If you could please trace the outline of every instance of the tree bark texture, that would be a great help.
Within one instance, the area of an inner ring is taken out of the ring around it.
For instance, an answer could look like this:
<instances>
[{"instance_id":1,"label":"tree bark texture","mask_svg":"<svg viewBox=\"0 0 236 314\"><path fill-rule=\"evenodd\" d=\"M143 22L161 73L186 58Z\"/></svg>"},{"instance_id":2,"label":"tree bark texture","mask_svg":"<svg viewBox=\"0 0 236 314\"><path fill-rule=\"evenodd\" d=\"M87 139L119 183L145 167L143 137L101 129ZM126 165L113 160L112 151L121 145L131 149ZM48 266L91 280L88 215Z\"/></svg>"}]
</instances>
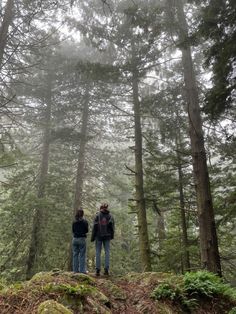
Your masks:
<instances>
[{"instance_id":1,"label":"tree bark texture","mask_svg":"<svg viewBox=\"0 0 236 314\"><path fill-rule=\"evenodd\" d=\"M198 93L190 45L188 41L188 26L184 12L182 0L179 0L174 3L176 3L179 28L179 37L181 45L182 59L186 92L186 96L188 109L189 125L189 129L190 135L194 177L197 197L198 214L200 234L200 246L202 267L210 271L221 275L221 267L217 236L212 199L210 188L210 183L207 164L204 140Z\"/></svg>"},{"instance_id":2,"label":"tree bark texture","mask_svg":"<svg viewBox=\"0 0 236 314\"><path fill-rule=\"evenodd\" d=\"M188 242L187 225L186 220L185 205L183 185L183 173L181 159L180 153L181 147L180 142L179 144L180 139L180 134L178 134L179 138L176 138L177 155L178 175L179 187L178 185L179 191L180 212L181 222L182 236L183 256L183 270L185 271L190 270L190 259L189 255Z\"/></svg>"},{"instance_id":3,"label":"tree bark texture","mask_svg":"<svg viewBox=\"0 0 236 314\"><path fill-rule=\"evenodd\" d=\"M46 103L45 113L43 125L44 129L43 133L43 137L42 156L40 170L38 184L38 194L37 192L38 199L42 199L45 195L45 190L48 171L49 161L50 138L51 110L52 99L51 90L51 78L48 74L48 80L45 103ZM41 245L40 242L40 235L42 224L43 213L43 209L40 204L35 208L33 220L33 224L30 244L28 257L26 265L26 277L28 280L32 276L37 256L40 250Z\"/></svg>"},{"instance_id":4,"label":"tree bark texture","mask_svg":"<svg viewBox=\"0 0 236 314\"><path fill-rule=\"evenodd\" d=\"M74 214L81 206L82 208L83 189L84 176L85 162L86 145L87 141L87 132L89 116L89 91L87 88L86 92L83 109L82 116L82 123L80 135L80 142L78 158L77 166L76 179L75 185L74 204L73 206ZM72 269L72 247L70 243L69 251L68 270L71 271Z\"/></svg>"},{"instance_id":5,"label":"tree bark texture","mask_svg":"<svg viewBox=\"0 0 236 314\"><path fill-rule=\"evenodd\" d=\"M14 13L14 0L8 0L5 6L5 10L1 27L0 28L0 70L2 67L2 65L4 53L7 42L8 34L9 30L9 26L11 25L13 19Z\"/></svg>"},{"instance_id":6,"label":"tree bark texture","mask_svg":"<svg viewBox=\"0 0 236 314\"><path fill-rule=\"evenodd\" d=\"M82 123L80 135L80 143L79 150L77 167L76 180L75 186L74 205L74 212L82 206L82 197L83 185L84 177L85 161L85 157L87 138L87 133L89 114L89 91L87 90L86 92L84 105L83 108L82 119Z\"/></svg>"},{"instance_id":7,"label":"tree bark texture","mask_svg":"<svg viewBox=\"0 0 236 314\"><path fill-rule=\"evenodd\" d=\"M132 81L133 103L134 112L135 128L135 192L136 190L135 197L137 204L138 227L141 258L142 263L143 271L150 271L151 269L150 247L148 233L147 222L145 201L143 183L143 174L142 151L142 139L141 118L139 97L138 88L138 73L137 68L134 61L135 57L133 57L133 66Z\"/></svg>"},{"instance_id":8,"label":"tree bark texture","mask_svg":"<svg viewBox=\"0 0 236 314\"><path fill-rule=\"evenodd\" d=\"M165 224L164 214L163 210L160 209L160 210L161 211L156 214L157 218L157 236L159 245L159 249L162 250L163 246L163 243L166 237Z\"/></svg>"}]
</instances>

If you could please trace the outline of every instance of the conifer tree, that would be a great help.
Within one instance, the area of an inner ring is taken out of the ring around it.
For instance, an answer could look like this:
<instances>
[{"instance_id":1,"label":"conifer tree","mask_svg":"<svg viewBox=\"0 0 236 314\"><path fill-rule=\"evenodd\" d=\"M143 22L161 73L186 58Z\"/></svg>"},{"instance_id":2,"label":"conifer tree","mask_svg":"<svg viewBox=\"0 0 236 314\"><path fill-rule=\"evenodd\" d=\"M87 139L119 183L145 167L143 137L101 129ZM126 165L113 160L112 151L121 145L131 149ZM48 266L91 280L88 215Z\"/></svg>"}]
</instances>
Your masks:
<instances>
[{"instance_id":1,"label":"conifer tree","mask_svg":"<svg viewBox=\"0 0 236 314\"><path fill-rule=\"evenodd\" d=\"M205 59L205 65L212 68L213 74L212 80L213 86L207 91L204 108L206 112L210 113L212 117L216 118L222 113L229 110L230 108L234 108L236 81L236 49L235 45L236 37L235 23L236 15L236 4L234 0L225 1L221 0L211 0L202 7L200 17L201 21L199 27L198 35L209 42L204 49Z\"/></svg>"},{"instance_id":2,"label":"conifer tree","mask_svg":"<svg viewBox=\"0 0 236 314\"><path fill-rule=\"evenodd\" d=\"M194 177L197 196L198 211L198 215L200 230L200 246L202 267L210 271L217 273L221 276L221 267L216 228L213 205L207 164L203 130L202 125L202 120L200 112L199 98L195 73L191 52L191 46L188 37L188 26L187 24L182 0L180 0L175 3L176 7L177 23L178 27L178 34L180 43L180 47L182 54L183 72L186 91L186 97L189 120L189 128L191 143ZM171 1L167 2L169 12L175 12L175 7ZM171 15L172 19L176 15Z\"/></svg>"}]
</instances>

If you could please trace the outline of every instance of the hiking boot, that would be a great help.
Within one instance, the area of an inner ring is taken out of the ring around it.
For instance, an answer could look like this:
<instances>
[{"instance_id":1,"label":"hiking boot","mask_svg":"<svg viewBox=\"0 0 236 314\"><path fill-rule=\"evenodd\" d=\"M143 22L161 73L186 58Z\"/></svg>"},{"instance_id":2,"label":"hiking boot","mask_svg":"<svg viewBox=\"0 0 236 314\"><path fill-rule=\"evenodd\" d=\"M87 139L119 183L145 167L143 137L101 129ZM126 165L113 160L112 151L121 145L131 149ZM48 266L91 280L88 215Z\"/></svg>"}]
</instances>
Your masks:
<instances>
[{"instance_id":1,"label":"hiking boot","mask_svg":"<svg viewBox=\"0 0 236 314\"><path fill-rule=\"evenodd\" d=\"M96 276L100 276L100 270L98 269L96 269L96 273L95 274Z\"/></svg>"},{"instance_id":2,"label":"hiking boot","mask_svg":"<svg viewBox=\"0 0 236 314\"><path fill-rule=\"evenodd\" d=\"M105 267L104 271L104 275L108 276L109 274L108 268L107 270Z\"/></svg>"}]
</instances>

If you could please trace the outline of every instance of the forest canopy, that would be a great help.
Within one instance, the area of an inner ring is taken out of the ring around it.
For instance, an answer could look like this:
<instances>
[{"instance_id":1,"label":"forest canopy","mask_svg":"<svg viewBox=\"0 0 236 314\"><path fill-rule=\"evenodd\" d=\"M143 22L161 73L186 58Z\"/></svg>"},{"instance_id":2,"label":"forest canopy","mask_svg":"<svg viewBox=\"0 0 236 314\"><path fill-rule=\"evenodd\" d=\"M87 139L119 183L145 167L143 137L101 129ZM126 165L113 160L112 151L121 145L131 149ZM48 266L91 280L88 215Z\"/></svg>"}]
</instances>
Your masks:
<instances>
[{"instance_id":1,"label":"forest canopy","mask_svg":"<svg viewBox=\"0 0 236 314\"><path fill-rule=\"evenodd\" d=\"M70 269L72 231L71 226L76 210L82 207L89 222L87 262L89 271L94 272L95 255L94 246L89 241L94 216L102 203L107 202L116 223L115 237L111 247L111 271L119 276L130 271L141 272L145 270L181 273L188 271L206 269L232 281L236 274L236 168L235 163L236 149L235 140L236 114L235 110L236 54L236 4L234 0L187 1L183 0L109 0L39 1L8 0L0 2L0 227L0 261L1 277L10 281L23 280L40 271L49 271L55 268Z\"/></svg>"}]
</instances>

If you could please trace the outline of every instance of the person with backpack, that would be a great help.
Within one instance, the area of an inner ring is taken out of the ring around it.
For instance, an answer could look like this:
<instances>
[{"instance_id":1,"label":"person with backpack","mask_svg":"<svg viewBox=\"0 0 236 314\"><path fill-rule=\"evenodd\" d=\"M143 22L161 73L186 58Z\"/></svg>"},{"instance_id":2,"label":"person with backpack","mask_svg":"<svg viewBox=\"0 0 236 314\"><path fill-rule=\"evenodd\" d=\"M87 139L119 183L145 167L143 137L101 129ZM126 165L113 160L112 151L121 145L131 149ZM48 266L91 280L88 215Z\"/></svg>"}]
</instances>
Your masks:
<instances>
[{"instance_id":1,"label":"person with backpack","mask_svg":"<svg viewBox=\"0 0 236 314\"><path fill-rule=\"evenodd\" d=\"M102 246L104 247L105 255L104 275L109 275L110 253L110 242L114 237L114 220L108 209L108 204L105 203L100 206L100 212L97 213L95 217L92 230L92 234L91 241L95 241L96 255L96 276L100 276L101 264L101 254Z\"/></svg>"},{"instance_id":2,"label":"person with backpack","mask_svg":"<svg viewBox=\"0 0 236 314\"><path fill-rule=\"evenodd\" d=\"M75 218L75 219L72 225L73 238L72 242L73 256L73 272L87 273L86 272L86 239L88 231L88 224L87 220L83 218L84 214L84 212L82 208L80 208L80 209L76 211Z\"/></svg>"}]
</instances>

